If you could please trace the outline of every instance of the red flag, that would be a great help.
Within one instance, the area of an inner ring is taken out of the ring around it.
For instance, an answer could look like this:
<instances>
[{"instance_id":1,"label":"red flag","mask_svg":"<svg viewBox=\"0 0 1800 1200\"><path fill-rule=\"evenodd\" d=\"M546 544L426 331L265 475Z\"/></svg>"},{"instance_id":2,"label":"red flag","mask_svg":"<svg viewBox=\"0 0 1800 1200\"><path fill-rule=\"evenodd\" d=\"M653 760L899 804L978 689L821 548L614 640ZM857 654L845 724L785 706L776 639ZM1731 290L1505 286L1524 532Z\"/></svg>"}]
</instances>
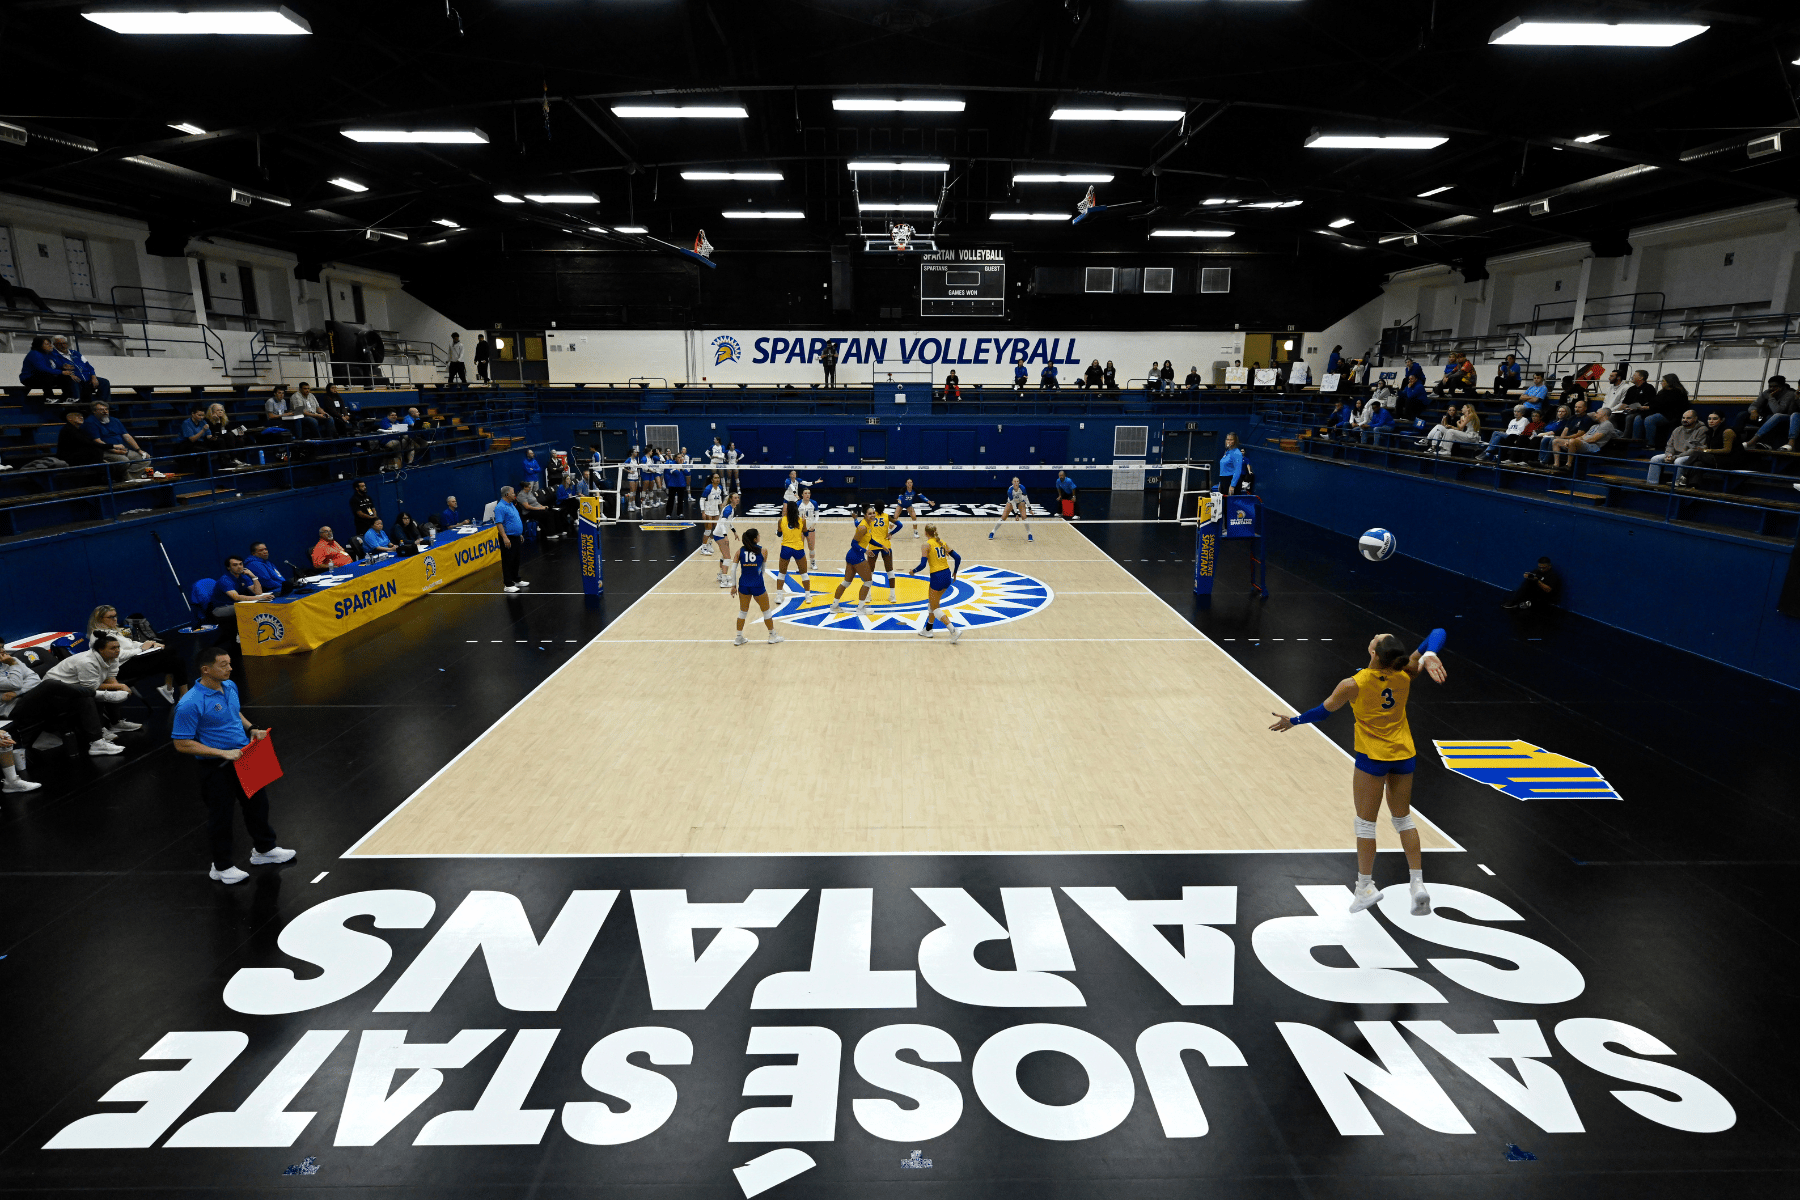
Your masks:
<instances>
[{"instance_id":1,"label":"red flag","mask_svg":"<svg viewBox=\"0 0 1800 1200\"><path fill-rule=\"evenodd\" d=\"M283 773L273 746L272 735L251 742L233 764L245 795L250 796L282 777Z\"/></svg>"}]
</instances>

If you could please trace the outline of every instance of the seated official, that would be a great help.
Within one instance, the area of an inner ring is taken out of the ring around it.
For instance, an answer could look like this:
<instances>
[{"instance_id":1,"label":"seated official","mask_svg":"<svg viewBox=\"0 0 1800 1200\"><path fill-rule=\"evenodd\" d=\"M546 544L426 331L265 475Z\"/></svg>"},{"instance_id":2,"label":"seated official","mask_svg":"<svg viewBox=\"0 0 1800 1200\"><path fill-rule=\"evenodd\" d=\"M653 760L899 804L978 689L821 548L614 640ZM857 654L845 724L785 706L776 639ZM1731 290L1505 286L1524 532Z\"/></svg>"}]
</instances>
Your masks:
<instances>
[{"instance_id":1,"label":"seated official","mask_svg":"<svg viewBox=\"0 0 1800 1200\"><path fill-rule=\"evenodd\" d=\"M460 526L466 519L460 512L457 505L457 499L454 495L446 497L446 506L437 517L436 523L441 530L451 529Z\"/></svg>"},{"instance_id":2,"label":"seated official","mask_svg":"<svg viewBox=\"0 0 1800 1200\"><path fill-rule=\"evenodd\" d=\"M97 375L91 364L87 363L80 351L71 349L68 339L63 336L56 336L53 340L53 354L63 367L70 369L80 391L80 398L85 402L110 400L110 381Z\"/></svg>"},{"instance_id":3,"label":"seated official","mask_svg":"<svg viewBox=\"0 0 1800 1200\"><path fill-rule=\"evenodd\" d=\"M80 385L71 368L58 361L54 352L52 338L47 335L33 336L30 351L25 355L19 376L20 382L28 389L43 389L47 400L53 403L79 403Z\"/></svg>"},{"instance_id":4,"label":"seated official","mask_svg":"<svg viewBox=\"0 0 1800 1200\"><path fill-rule=\"evenodd\" d=\"M71 687L91 696L96 701L111 705L122 703L131 693L130 688L118 680L120 646L116 636L106 633L97 633L90 641L90 649L67 657L53 665L44 677L46 683L57 683ZM105 728L108 735L140 729L140 723L115 719Z\"/></svg>"},{"instance_id":5,"label":"seated official","mask_svg":"<svg viewBox=\"0 0 1800 1200\"><path fill-rule=\"evenodd\" d=\"M403 510L398 515L395 528L392 536L394 541L401 543L421 544L430 541L430 536L426 529L413 519L409 513Z\"/></svg>"},{"instance_id":6,"label":"seated official","mask_svg":"<svg viewBox=\"0 0 1800 1200\"><path fill-rule=\"evenodd\" d=\"M87 624L86 635L90 642L99 634L110 635L118 641L120 649L117 672L118 680L128 686L140 679L162 677L156 691L171 705L177 701L177 683L175 672L179 666L174 652L163 644L153 640L138 642L120 625L116 608L109 605L100 605L93 610Z\"/></svg>"},{"instance_id":7,"label":"seated official","mask_svg":"<svg viewBox=\"0 0 1800 1200\"><path fill-rule=\"evenodd\" d=\"M267 543L258 541L252 545L250 555L245 561L245 566L261 585L264 592L273 595L288 595L293 589L294 584L272 563Z\"/></svg>"},{"instance_id":8,"label":"seated official","mask_svg":"<svg viewBox=\"0 0 1800 1200\"><path fill-rule=\"evenodd\" d=\"M353 560L351 555L336 540L330 526L319 529L319 540L311 551L310 560L314 567L334 569L350 565Z\"/></svg>"},{"instance_id":9,"label":"seated official","mask_svg":"<svg viewBox=\"0 0 1800 1200\"><path fill-rule=\"evenodd\" d=\"M257 577L249 572L242 557L234 555L226 559L226 572L216 581L211 601L211 613L219 622L222 631L229 627L236 630L236 604L240 602L259 601L271 598L263 590Z\"/></svg>"},{"instance_id":10,"label":"seated official","mask_svg":"<svg viewBox=\"0 0 1800 1200\"><path fill-rule=\"evenodd\" d=\"M385 530L383 521L377 518L369 529L362 534L362 541L365 552L372 558L378 555L393 552L393 544Z\"/></svg>"}]
</instances>

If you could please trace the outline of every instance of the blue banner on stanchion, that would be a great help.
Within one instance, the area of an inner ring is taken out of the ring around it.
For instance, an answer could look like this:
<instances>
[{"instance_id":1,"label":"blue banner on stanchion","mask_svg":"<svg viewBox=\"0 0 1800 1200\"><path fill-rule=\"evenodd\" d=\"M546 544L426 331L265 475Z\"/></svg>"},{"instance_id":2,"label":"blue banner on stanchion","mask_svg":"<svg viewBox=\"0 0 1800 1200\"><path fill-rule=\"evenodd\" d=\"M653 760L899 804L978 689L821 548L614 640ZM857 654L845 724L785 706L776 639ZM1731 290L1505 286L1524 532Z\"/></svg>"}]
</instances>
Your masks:
<instances>
[{"instance_id":1,"label":"blue banner on stanchion","mask_svg":"<svg viewBox=\"0 0 1800 1200\"><path fill-rule=\"evenodd\" d=\"M583 591L589 598L603 595L603 573L601 535L602 501L600 497L580 497L577 528Z\"/></svg>"}]
</instances>

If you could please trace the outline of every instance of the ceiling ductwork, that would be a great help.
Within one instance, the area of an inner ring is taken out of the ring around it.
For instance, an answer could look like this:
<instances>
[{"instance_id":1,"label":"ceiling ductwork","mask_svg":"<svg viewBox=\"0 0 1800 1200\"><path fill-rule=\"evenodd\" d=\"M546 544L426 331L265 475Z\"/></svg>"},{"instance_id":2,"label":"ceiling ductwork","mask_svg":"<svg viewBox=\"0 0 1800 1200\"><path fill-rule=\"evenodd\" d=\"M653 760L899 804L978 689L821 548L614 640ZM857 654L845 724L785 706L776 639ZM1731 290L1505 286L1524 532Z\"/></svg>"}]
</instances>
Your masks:
<instances>
[{"instance_id":1,"label":"ceiling ductwork","mask_svg":"<svg viewBox=\"0 0 1800 1200\"><path fill-rule=\"evenodd\" d=\"M1560 214L1600 203L1605 197L1603 193L1628 189L1634 190L1652 182L1651 177L1662 174L1662 168L1652 165L1635 165L1533 195L1504 201L1494 206L1493 213L1502 214L1526 210L1533 216L1541 216L1553 211Z\"/></svg>"}]
</instances>

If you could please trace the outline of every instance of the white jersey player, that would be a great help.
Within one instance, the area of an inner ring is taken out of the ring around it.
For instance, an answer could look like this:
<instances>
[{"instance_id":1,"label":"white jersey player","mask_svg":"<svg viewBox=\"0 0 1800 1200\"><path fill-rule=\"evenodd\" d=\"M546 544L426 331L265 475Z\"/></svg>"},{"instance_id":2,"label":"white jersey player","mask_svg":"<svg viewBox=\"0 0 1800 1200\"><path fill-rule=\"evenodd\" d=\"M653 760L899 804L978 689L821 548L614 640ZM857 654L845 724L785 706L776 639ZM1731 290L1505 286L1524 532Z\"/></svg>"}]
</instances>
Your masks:
<instances>
[{"instance_id":1,"label":"white jersey player","mask_svg":"<svg viewBox=\"0 0 1800 1200\"><path fill-rule=\"evenodd\" d=\"M784 485L783 498L784 503L798 503L801 498L801 492L812 483L818 481L807 481L799 479L796 471L791 469Z\"/></svg>"},{"instance_id":2,"label":"white jersey player","mask_svg":"<svg viewBox=\"0 0 1800 1200\"><path fill-rule=\"evenodd\" d=\"M1002 515L989 535L991 541L1009 516L1024 520L1028 541L1033 540L1030 526L1029 503L1027 495L1019 477L1014 476L1007 490Z\"/></svg>"},{"instance_id":3,"label":"white jersey player","mask_svg":"<svg viewBox=\"0 0 1800 1200\"><path fill-rule=\"evenodd\" d=\"M719 586L724 589L730 586L731 551L730 540L733 530L733 521L740 496L733 492L726 501L711 530L710 539L719 556Z\"/></svg>"},{"instance_id":4,"label":"white jersey player","mask_svg":"<svg viewBox=\"0 0 1800 1200\"><path fill-rule=\"evenodd\" d=\"M818 505L813 501L810 487L802 487L799 503L799 511L805 532L805 538L810 561L816 561L816 531L819 513Z\"/></svg>"}]
</instances>

